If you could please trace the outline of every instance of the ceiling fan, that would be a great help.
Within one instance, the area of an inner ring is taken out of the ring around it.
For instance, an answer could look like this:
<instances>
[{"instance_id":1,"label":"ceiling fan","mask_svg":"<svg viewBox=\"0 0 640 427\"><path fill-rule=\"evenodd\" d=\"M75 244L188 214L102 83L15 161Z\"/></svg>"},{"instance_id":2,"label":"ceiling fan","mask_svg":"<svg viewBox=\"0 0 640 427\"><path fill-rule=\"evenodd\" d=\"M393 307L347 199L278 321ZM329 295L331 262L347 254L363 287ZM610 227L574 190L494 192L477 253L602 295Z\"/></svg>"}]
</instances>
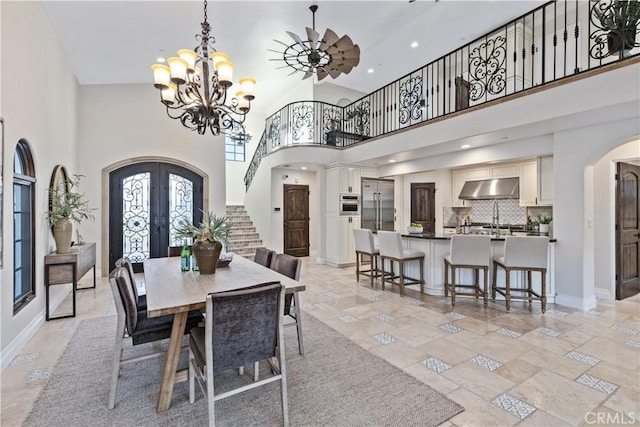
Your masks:
<instances>
[{"instance_id":1,"label":"ceiling fan","mask_svg":"<svg viewBox=\"0 0 640 427\"><path fill-rule=\"evenodd\" d=\"M286 32L295 42L289 45L278 40L273 40L285 47L283 52L270 49L268 50L281 54L283 58L276 58L270 60L286 62L281 68L290 67L294 69L289 75L299 71L304 73L303 80L316 74L319 81L323 79L328 75L335 79L342 73L347 74L359 63L360 51L358 45L354 45L350 37L346 35L339 37L332 29L327 29L322 38L315 28L315 13L318 8L317 4L309 7L313 16L313 28L306 27L307 40L304 40L296 34L289 31Z\"/></svg>"}]
</instances>

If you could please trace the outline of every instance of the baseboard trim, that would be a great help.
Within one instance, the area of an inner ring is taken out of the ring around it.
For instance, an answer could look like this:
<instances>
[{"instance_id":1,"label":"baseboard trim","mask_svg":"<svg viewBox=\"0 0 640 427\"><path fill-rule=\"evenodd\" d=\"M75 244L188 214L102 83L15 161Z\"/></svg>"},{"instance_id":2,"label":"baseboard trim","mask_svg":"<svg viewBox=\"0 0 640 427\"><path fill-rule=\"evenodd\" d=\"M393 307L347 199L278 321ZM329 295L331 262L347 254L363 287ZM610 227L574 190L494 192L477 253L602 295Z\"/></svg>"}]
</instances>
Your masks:
<instances>
[{"instance_id":1,"label":"baseboard trim","mask_svg":"<svg viewBox=\"0 0 640 427\"><path fill-rule=\"evenodd\" d=\"M4 370L21 351L29 341L38 331L44 324L45 320L45 312L44 310L35 317L19 335L2 351L1 360L0 362L1 370Z\"/></svg>"},{"instance_id":2,"label":"baseboard trim","mask_svg":"<svg viewBox=\"0 0 640 427\"><path fill-rule=\"evenodd\" d=\"M599 300L614 301L615 299L614 295L609 290L596 288L595 291L595 296L597 300Z\"/></svg>"},{"instance_id":3,"label":"baseboard trim","mask_svg":"<svg viewBox=\"0 0 640 427\"><path fill-rule=\"evenodd\" d=\"M596 307L597 303L596 296L592 296L587 298L580 298L572 296L567 295L557 294L555 298L555 304L557 304L579 309L585 311L591 310Z\"/></svg>"}]
</instances>

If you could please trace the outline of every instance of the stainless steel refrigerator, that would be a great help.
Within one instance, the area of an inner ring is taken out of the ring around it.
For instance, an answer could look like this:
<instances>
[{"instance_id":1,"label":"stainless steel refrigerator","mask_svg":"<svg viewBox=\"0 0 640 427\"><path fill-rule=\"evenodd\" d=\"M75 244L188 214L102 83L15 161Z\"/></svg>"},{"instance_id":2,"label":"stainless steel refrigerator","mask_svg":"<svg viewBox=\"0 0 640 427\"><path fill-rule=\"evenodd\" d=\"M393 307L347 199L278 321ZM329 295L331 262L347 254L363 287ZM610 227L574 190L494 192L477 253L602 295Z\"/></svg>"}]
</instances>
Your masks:
<instances>
[{"instance_id":1,"label":"stainless steel refrigerator","mask_svg":"<svg viewBox=\"0 0 640 427\"><path fill-rule=\"evenodd\" d=\"M361 201L362 205L361 218L361 227L375 231L379 230L394 231L395 210L394 205L394 181L390 180L374 179L362 179L362 192Z\"/></svg>"}]
</instances>

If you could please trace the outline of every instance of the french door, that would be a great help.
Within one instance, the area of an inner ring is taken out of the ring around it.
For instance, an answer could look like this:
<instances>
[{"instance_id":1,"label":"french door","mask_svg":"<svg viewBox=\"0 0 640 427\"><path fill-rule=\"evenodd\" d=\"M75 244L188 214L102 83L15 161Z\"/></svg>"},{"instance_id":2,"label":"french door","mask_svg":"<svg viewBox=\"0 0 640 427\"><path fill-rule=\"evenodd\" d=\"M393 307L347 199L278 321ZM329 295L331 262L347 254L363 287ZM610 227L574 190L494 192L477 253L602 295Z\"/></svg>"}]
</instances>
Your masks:
<instances>
[{"instance_id":1,"label":"french door","mask_svg":"<svg viewBox=\"0 0 640 427\"><path fill-rule=\"evenodd\" d=\"M130 165L111 172L109 182L109 195L110 199L109 210L109 270L113 269L116 260L123 256L130 257L136 271L142 271L142 262L146 259L167 256L167 246L181 245L184 241L175 237L175 226L181 218L198 223L202 220L203 194L203 182L202 177L183 167L166 163L149 162Z\"/></svg>"}]
</instances>

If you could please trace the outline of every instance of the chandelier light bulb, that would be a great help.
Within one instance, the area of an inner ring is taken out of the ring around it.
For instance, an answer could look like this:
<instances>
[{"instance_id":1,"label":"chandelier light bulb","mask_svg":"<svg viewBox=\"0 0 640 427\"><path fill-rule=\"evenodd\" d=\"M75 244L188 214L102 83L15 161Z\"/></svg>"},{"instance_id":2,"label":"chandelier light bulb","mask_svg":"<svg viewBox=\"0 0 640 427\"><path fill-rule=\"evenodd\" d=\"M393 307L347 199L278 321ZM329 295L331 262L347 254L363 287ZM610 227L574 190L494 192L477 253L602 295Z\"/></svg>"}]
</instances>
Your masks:
<instances>
[{"instance_id":1,"label":"chandelier light bulb","mask_svg":"<svg viewBox=\"0 0 640 427\"><path fill-rule=\"evenodd\" d=\"M151 65L154 76L154 86L158 89L163 89L167 87L170 82L170 69L168 66L161 64L155 64Z\"/></svg>"},{"instance_id":2,"label":"chandelier light bulb","mask_svg":"<svg viewBox=\"0 0 640 427\"><path fill-rule=\"evenodd\" d=\"M197 57L197 55L194 50L188 49L181 49L177 51L178 56L182 59L187 62L187 68L190 72L195 70L195 65Z\"/></svg>"},{"instance_id":3,"label":"chandelier light bulb","mask_svg":"<svg viewBox=\"0 0 640 427\"><path fill-rule=\"evenodd\" d=\"M171 72L171 81L176 84L181 84L185 83L186 79L187 69L187 61L177 57L170 57L168 60L169 67Z\"/></svg>"},{"instance_id":4,"label":"chandelier light bulb","mask_svg":"<svg viewBox=\"0 0 640 427\"><path fill-rule=\"evenodd\" d=\"M161 94L162 102L166 104L172 104L175 102L175 98L177 87L175 84L169 83L166 87L161 90Z\"/></svg>"},{"instance_id":5,"label":"chandelier light bulb","mask_svg":"<svg viewBox=\"0 0 640 427\"><path fill-rule=\"evenodd\" d=\"M211 53L211 59L214 67L217 71L217 65L219 62L228 61L230 59L228 55L222 52L215 51Z\"/></svg>"},{"instance_id":6,"label":"chandelier light bulb","mask_svg":"<svg viewBox=\"0 0 640 427\"><path fill-rule=\"evenodd\" d=\"M242 91L238 91L237 93L236 91L236 97L238 101L238 108L243 111L248 111L250 108L250 102Z\"/></svg>"},{"instance_id":7,"label":"chandelier light bulb","mask_svg":"<svg viewBox=\"0 0 640 427\"><path fill-rule=\"evenodd\" d=\"M234 67L234 63L227 61L221 61L217 63L216 70L218 74L220 86L221 85L225 87L229 87L233 84L232 79Z\"/></svg>"},{"instance_id":8,"label":"chandelier light bulb","mask_svg":"<svg viewBox=\"0 0 640 427\"><path fill-rule=\"evenodd\" d=\"M254 95L256 80L252 78L245 77L238 80L241 88L244 98L250 101L256 97Z\"/></svg>"}]
</instances>

